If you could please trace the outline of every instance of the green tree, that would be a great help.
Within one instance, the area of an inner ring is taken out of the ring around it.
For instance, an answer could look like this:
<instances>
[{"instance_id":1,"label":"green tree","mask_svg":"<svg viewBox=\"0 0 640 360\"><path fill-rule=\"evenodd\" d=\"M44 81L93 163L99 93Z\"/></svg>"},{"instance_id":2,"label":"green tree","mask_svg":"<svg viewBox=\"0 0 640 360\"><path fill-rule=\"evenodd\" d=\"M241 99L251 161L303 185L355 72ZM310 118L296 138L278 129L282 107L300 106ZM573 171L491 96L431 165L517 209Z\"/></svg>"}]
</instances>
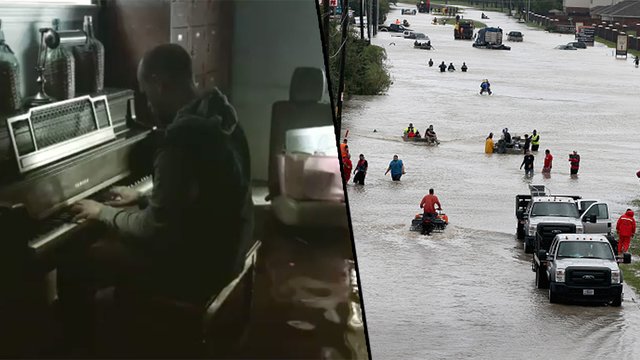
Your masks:
<instances>
[{"instance_id":1,"label":"green tree","mask_svg":"<svg viewBox=\"0 0 640 360\"><path fill-rule=\"evenodd\" d=\"M386 56L386 51L379 46L371 45L365 40L361 40L354 30L350 28L345 44L346 48L345 71L345 99L353 95L376 95L384 93L389 87L391 83L390 76L385 64ZM329 60L330 64L330 74L333 94L337 97L338 91L339 80L340 50L342 45L340 27L338 21L332 21L330 28Z\"/></svg>"},{"instance_id":2,"label":"green tree","mask_svg":"<svg viewBox=\"0 0 640 360\"><path fill-rule=\"evenodd\" d=\"M390 5L389 0L379 0L379 23L383 24L385 20L387 15L390 11Z\"/></svg>"},{"instance_id":3,"label":"green tree","mask_svg":"<svg viewBox=\"0 0 640 360\"><path fill-rule=\"evenodd\" d=\"M553 9L563 9L562 1L554 0L539 0L537 1L531 1L531 11L532 11L538 14L548 14L549 11Z\"/></svg>"}]
</instances>

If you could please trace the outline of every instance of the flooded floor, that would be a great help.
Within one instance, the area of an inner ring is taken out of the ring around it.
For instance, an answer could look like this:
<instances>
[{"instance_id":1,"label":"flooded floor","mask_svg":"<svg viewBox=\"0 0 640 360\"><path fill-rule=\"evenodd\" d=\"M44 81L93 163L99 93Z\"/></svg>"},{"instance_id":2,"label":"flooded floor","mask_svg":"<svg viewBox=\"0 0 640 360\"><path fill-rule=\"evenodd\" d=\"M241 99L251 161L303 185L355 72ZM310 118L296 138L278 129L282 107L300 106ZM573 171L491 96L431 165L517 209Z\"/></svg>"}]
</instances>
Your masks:
<instances>
[{"instance_id":1,"label":"flooded floor","mask_svg":"<svg viewBox=\"0 0 640 360\"><path fill-rule=\"evenodd\" d=\"M366 359L368 355L354 263L348 232L317 229L306 233L289 234L281 229L270 227L266 231L256 274L254 292L255 304L247 338L238 354L238 358L267 359Z\"/></svg>"},{"instance_id":2,"label":"flooded floor","mask_svg":"<svg viewBox=\"0 0 640 360\"><path fill-rule=\"evenodd\" d=\"M385 96L359 97L346 103L342 133L349 129L349 145L354 160L362 152L370 163L365 187L347 186L369 337L374 359L398 358L409 359L531 359L545 357L555 359L604 358L629 359L639 358L640 309L632 291L626 287L622 308L549 304L546 291L536 289L529 256L523 253L521 242L515 239L515 194L528 193L528 183L543 184L553 193L575 194L608 202L614 221L640 193L636 172L640 167L638 152L637 94L640 89L640 70L633 67L631 60L614 60L611 50L600 44L586 50L562 51L553 47L573 41L573 36L548 33L526 27L501 14L487 12L486 24L525 33L523 43L509 43L511 52L474 49L471 41L453 40L453 26L431 25L432 15L401 16L397 10L391 10L390 20L407 18L413 29L428 34L435 50L416 50L412 41L381 32L372 42L386 49L394 83ZM506 126L514 136L537 129L540 134L540 151L536 154L534 179L525 179L521 155L484 155L484 140L490 131L497 136ZM426 237L408 231L412 217L421 211L419 201L433 186L451 223L444 233ZM442 144L435 148L404 143L399 136L410 121L422 133L432 123ZM396 183L383 173L395 153L404 161L407 173ZM570 178L568 154L576 149L582 158L578 179ZM541 176L543 152L548 148L555 157L550 179ZM491 81L494 96L479 96L479 85L484 77ZM456 73L440 73L436 64L454 62ZM480 11L466 10L464 18L480 20ZM466 74L458 70L464 61L470 69ZM436 63L432 69L427 66L430 57Z\"/></svg>"}]
</instances>

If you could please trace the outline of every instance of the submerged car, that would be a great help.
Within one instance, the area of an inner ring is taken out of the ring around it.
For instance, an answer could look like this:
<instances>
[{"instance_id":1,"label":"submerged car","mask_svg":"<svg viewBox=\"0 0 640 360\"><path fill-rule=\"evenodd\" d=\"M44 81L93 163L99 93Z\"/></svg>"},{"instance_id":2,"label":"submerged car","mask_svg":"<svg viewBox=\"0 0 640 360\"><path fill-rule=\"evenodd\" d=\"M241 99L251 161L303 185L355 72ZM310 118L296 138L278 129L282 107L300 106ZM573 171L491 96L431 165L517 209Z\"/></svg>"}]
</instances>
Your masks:
<instances>
[{"instance_id":1,"label":"submerged car","mask_svg":"<svg viewBox=\"0 0 640 360\"><path fill-rule=\"evenodd\" d=\"M555 47L555 49L564 50L577 50L577 48L568 44L566 45L559 45Z\"/></svg>"},{"instance_id":2,"label":"submerged car","mask_svg":"<svg viewBox=\"0 0 640 360\"><path fill-rule=\"evenodd\" d=\"M571 42L566 45L571 46L576 48L579 49L586 49L587 47L586 43L579 41L575 41L577 42Z\"/></svg>"},{"instance_id":3,"label":"submerged car","mask_svg":"<svg viewBox=\"0 0 640 360\"><path fill-rule=\"evenodd\" d=\"M411 31L406 31L403 33L403 37L406 39L411 39L428 41L430 39L423 33Z\"/></svg>"},{"instance_id":4,"label":"submerged car","mask_svg":"<svg viewBox=\"0 0 640 360\"><path fill-rule=\"evenodd\" d=\"M399 24L391 24L387 26L385 25L380 25L379 27L379 31L382 32L397 32L414 31L410 29L409 28Z\"/></svg>"},{"instance_id":5,"label":"submerged car","mask_svg":"<svg viewBox=\"0 0 640 360\"><path fill-rule=\"evenodd\" d=\"M417 14L417 10L415 9L402 9L401 12L402 15L415 15Z\"/></svg>"},{"instance_id":6,"label":"submerged car","mask_svg":"<svg viewBox=\"0 0 640 360\"><path fill-rule=\"evenodd\" d=\"M507 39L508 41L521 42L523 41L523 35L521 32L517 31L512 31L507 34Z\"/></svg>"}]
</instances>

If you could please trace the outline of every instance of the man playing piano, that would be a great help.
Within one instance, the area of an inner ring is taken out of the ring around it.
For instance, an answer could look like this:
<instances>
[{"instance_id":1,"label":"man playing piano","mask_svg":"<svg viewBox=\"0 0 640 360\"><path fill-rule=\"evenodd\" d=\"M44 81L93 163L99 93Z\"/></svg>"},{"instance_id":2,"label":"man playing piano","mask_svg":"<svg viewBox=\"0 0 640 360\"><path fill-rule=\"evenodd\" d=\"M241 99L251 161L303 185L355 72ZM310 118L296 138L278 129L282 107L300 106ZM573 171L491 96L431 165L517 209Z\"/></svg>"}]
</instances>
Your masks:
<instances>
[{"instance_id":1,"label":"man playing piano","mask_svg":"<svg viewBox=\"0 0 640 360\"><path fill-rule=\"evenodd\" d=\"M104 204L90 200L81 200L73 206L76 221L90 220L104 223L117 234L116 241L100 241L91 247L86 255L59 267L59 299L64 314L68 315L67 330L72 329L75 335L86 335L92 325L82 320L90 318L96 282L116 282L117 289L132 289L136 293L159 295L190 302L203 302L224 287L240 270L253 233L253 215L250 184L250 159L246 137L236 118L235 110L217 88L201 96L195 89L190 55L179 45L168 44L159 46L146 53L140 62L137 75L140 89L147 97L149 106L164 133L153 163L153 189L148 198L126 187L116 187L111 190L112 199Z\"/></svg>"}]
</instances>

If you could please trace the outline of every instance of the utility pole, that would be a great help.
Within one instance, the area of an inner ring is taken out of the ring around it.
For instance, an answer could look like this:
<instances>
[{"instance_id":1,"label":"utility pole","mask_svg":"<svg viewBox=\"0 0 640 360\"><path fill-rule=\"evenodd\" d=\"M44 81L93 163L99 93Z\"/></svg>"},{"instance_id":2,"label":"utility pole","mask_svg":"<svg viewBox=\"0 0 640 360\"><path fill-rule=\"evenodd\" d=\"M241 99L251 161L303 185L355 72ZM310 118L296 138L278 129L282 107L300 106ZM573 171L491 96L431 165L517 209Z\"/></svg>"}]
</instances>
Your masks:
<instances>
[{"instance_id":1,"label":"utility pole","mask_svg":"<svg viewBox=\"0 0 640 360\"><path fill-rule=\"evenodd\" d=\"M361 40L364 40L364 0L360 0L359 2L360 12L360 28Z\"/></svg>"},{"instance_id":2,"label":"utility pole","mask_svg":"<svg viewBox=\"0 0 640 360\"><path fill-rule=\"evenodd\" d=\"M367 23L368 41L370 45L371 37L372 15L371 0L366 0L367 15Z\"/></svg>"},{"instance_id":3,"label":"utility pole","mask_svg":"<svg viewBox=\"0 0 640 360\"><path fill-rule=\"evenodd\" d=\"M330 35L330 31L329 33L330 27L330 0L323 0L323 28L325 44L326 44L327 48L329 47Z\"/></svg>"},{"instance_id":4,"label":"utility pole","mask_svg":"<svg viewBox=\"0 0 640 360\"><path fill-rule=\"evenodd\" d=\"M341 45L341 53L339 77L339 84L336 103L337 104L336 115L336 120L338 129L341 128L341 122L343 99L345 74L346 51L347 45L346 45L348 30L349 21L348 20L348 0L342 0L342 17L341 24L342 28Z\"/></svg>"},{"instance_id":5,"label":"utility pole","mask_svg":"<svg viewBox=\"0 0 640 360\"><path fill-rule=\"evenodd\" d=\"M530 20L530 0L527 0L527 22L531 21Z\"/></svg>"},{"instance_id":6,"label":"utility pole","mask_svg":"<svg viewBox=\"0 0 640 360\"><path fill-rule=\"evenodd\" d=\"M376 35L378 31L379 11L379 0L370 0L374 2L374 6L375 10L372 12L373 18L373 30L374 36Z\"/></svg>"}]
</instances>

